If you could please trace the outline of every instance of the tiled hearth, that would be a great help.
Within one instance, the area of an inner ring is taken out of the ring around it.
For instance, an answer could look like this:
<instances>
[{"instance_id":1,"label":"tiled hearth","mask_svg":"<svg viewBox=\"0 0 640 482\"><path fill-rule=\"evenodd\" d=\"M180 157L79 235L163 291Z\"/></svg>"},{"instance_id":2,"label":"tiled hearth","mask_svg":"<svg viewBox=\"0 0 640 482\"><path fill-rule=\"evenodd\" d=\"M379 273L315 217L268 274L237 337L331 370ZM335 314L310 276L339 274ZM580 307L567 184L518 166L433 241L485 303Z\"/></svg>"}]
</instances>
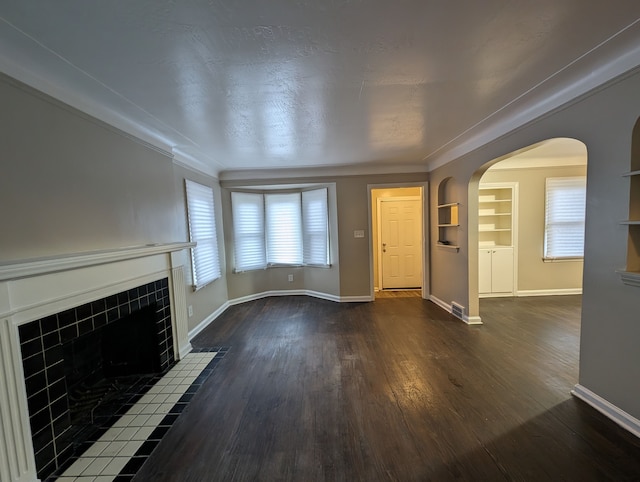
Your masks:
<instances>
[{"instance_id":1,"label":"tiled hearth","mask_svg":"<svg viewBox=\"0 0 640 482\"><path fill-rule=\"evenodd\" d=\"M81 420L74 423L70 407L69 381L65 375L65 365L69 364L63 348L78 339L86 340L88 335L95 333L127 316L149 307L155 314L155 333L157 337L159 372L164 372L172 366L174 361L168 278L158 280L19 326L19 334L29 413L29 418L33 439L36 465L38 476L44 478L64 464L71 454L75 445L82 441L83 434L89 435L92 426L100 425L110 413L101 411L101 397L91 401L90 411L98 410L98 417L88 421ZM139 382L132 380L133 385Z\"/></svg>"},{"instance_id":2,"label":"tiled hearth","mask_svg":"<svg viewBox=\"0 0 640 482\"><path fill-rule=\"evenodd\" d=\"M195 350L186 356L164 375L152 377L138 387L117 416L113 417L96 430L87 442L78 447L70 460L48 480L60 482L123 482L130 481L183 411L186 410L190 401L227 352L227 347L213 347Z\"/></svg>"}]
</instances>

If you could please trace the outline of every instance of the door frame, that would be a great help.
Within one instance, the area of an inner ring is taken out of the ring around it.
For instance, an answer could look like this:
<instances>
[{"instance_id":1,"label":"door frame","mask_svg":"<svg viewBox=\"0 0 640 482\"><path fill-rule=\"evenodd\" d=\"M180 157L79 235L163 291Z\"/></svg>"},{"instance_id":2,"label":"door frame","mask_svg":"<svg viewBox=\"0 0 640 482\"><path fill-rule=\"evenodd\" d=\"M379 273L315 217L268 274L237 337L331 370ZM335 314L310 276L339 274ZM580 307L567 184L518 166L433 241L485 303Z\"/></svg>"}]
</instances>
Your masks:
<instances>
[{"instance_id":1,"label":"door frame","mask_svg":"<svg viewBox=\"0 0 640 482\"><path fill-rule=\"evenodd\" d=\"M383 202L406 201L421 201L422 195L417 196L408 196L386 197L381 197L377 198L377 224L378 228L375 234L376 249L379 261L378 278L378 285L382 289L384 289L383 277L382 246L381 238L382 226L381 219L382 221L382 212L381 207ZM421 258L424 256L423 247L421 247ZM422 230L422 245L424 240L424 230ZM422 205L421 209L425 209ZM422 276L423 280L424 276Z\"/></svg>"},{"instance_id":2,"label":"door frame","mask_svg":"<svg viewBox=\"0 0 640 482\"><path fill-rule=\"evenodd\" d=\"M422 286L421 297L424 299L430 299L430 254L428 249L429 243L429 184L426 180L422 182L367 184L368 227L369 241L369 264L370 292L370 300L375 300L374 259L374 242L378 243L377 234L373 232L373 214L372 210L373 196L372 190L377 189L388 189L414 187L420 188L422 201L421 207L422 211Z\"/></svg>"}]
</instances>

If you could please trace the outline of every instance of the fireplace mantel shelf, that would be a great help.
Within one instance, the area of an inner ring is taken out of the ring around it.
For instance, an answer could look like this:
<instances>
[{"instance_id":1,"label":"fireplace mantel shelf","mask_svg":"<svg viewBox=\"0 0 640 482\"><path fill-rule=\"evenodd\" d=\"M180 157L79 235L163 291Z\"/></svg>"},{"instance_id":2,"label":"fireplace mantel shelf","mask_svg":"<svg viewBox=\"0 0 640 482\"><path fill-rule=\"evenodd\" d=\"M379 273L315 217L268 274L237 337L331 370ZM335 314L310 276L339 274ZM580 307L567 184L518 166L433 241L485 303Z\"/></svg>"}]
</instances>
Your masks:
<instances>
[{"instance_id":1,"label":"fireplace mantel shelf","mask_svg":"<svg viewBox=\"0 0 640 482\"><path fill-rule=\"evenodd\" d=\"M197 243L189 242L177 242L173 243L159 243L113 249L70 254L46 258L39 258L17 261L6 264L0 266L0 282L68 270L108 263L172 252L194 247Z\"/></svg>"}]
</instances>

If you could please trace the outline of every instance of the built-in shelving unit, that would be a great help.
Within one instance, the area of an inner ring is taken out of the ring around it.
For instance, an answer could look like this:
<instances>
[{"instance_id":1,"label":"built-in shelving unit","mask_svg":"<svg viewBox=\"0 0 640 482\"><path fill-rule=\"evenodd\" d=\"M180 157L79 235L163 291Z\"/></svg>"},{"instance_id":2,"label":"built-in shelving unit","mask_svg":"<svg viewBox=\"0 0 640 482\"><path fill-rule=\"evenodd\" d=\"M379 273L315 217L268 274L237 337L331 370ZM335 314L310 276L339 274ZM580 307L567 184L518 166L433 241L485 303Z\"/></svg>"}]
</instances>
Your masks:
<instances>
[{"instance_id":1,"label":"built-in shelving unit","mask_svg":"<svg viewBox=\"0 0 640 482\"><path fill-rule=\"evenodd\" d=\"M440 183L438 190L437 220L438 224L438 236L437 245L442 248L458 251L459 247L457 240L457 230L459 226L459 203L450 201L447 191L447 184L450 179L449 177Z\"/></svg>"},{"instance_id":2,"label":"built-in shelving unit","mask_svg":"<svg viewBox=\"0 0 640 482\"><path fill-rule=\"evenodd\" d=\"M515 188L513 183L481 183L479 187L478 208L479 281L478 289L480 297L499 296L512 296L514 291L514 204Z\"/></svg>"},{"instance_id":3,"label":"built-in shelving unit","mask_svg":"<svg viewBox=\"0 0 640 482\"><path fill-rule=\"evenodd\" d=\"M513 220L512 205L513 207L513 189L510 187L504 187L490 186L484 187L481 185L479 189L479 204L478 217L479 247L502 246L512 246L513 242L512 238Z\"/></svg>"},{"instance_id":4,"label":"built-in shelving unit","mask_svg":"<svg viewBox=\"0 0 640 482\"><path fill-rule=\"evenodd\" d=\"M629 178L630 184L629 208L628 219L621 221L621 224L628 226L628 235L627 250L626 269L619 272L622 280L627 285L640 287L640 120L638 120L634 128L633 133L631 159L630 165L631 171L622 175Z\"/></svg>"}]
</instances>

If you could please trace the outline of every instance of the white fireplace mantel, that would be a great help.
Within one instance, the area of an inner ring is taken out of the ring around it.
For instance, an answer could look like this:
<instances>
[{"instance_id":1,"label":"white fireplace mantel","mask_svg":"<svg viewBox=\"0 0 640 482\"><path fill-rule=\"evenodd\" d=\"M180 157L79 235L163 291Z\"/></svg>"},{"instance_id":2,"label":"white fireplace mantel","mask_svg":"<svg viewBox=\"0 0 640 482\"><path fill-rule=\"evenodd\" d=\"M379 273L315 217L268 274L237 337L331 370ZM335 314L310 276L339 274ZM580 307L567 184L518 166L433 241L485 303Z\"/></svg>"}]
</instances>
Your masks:
<instances>
[{"instance_id":1,"label":"white fireplace mantel","mask_svg":"<svg viewBox=\"0 0 640 482\"><path fill-rule=\"evenodd\" d=\"M185 271L184 267L188 262L183 250L193 247L195 243L178 242L162 244L153 244L12 262L0 266L0 480L18 482L37 480L24 381L18 331L20 325L163 278L169 278L171 313L174 337L174 353L177 360L191 351L188 335Z\"/></svg>"}]
</instances>

